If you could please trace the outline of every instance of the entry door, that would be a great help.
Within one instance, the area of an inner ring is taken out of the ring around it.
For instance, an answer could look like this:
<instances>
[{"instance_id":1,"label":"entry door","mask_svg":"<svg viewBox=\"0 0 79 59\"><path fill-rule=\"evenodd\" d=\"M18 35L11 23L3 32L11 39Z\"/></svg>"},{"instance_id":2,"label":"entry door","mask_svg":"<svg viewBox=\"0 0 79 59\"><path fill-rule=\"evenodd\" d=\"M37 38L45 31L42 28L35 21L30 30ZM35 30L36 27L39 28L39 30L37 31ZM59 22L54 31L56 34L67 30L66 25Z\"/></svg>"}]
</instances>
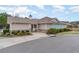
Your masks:
<instances>
[{"instance_id":1,"label":"entry door","mask_svg":"<svg viewBox=\"0 0 79 59\"><path fill-rule=\"evenodd\" d=\"M31 31L36 32L37 30L37 25L36 24L32 24L31 27Z\"/></svg>"},{"instance_id":2,"label":"entry door","mask_svg":"<svg viewBox=\"0 0 79 59\"><path fill-rule=\"evenodd\" d=\"M31 24L31 31L33 31L33 24Z\"/></svg>"}]
</instances>

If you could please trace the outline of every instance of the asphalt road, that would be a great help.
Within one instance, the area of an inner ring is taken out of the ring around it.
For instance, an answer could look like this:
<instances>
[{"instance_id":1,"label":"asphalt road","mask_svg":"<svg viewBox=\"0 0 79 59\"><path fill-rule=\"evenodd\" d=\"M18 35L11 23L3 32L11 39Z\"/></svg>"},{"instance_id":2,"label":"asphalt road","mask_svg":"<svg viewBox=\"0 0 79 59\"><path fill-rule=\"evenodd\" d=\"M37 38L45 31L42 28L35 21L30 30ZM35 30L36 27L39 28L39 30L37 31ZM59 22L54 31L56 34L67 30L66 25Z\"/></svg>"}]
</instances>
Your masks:
<instances>
[{"instance_id":1,"label":"asphalt road","mask_svg":"<svg viewBox=\"0 0 79 59\"><path fill-rule=\"evenodd\" d=\"M77 35L73 36L60 36L54 37L40 38L40 39L27 42L26 42L19 44L9 47L5 48L0 50L0 53L78 53L79 51L79 36L75 36Z\"/></svg>"}]
</instances>

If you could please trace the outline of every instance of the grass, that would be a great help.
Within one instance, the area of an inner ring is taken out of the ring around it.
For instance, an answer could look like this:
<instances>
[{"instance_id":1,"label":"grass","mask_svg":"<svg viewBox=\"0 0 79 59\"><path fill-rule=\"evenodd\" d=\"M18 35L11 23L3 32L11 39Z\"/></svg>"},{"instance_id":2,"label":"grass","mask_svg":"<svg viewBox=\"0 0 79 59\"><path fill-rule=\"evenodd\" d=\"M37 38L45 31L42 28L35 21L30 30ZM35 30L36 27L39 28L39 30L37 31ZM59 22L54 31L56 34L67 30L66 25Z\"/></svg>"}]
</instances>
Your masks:
<instances>
[{"instance_id":1,"label":"grass","mask_svg":"<svg viewBox=\"0 0 79 59\"><path fill-rule=\"evenodd\" d=\"M63 32L61 33L68 34L79 34L79 31L71 31L67 32Z\"/></svg>"},{"instance_id":2,"label":"grass","mask_svg":"<svg viewBox=\"0 0 79 59\"><path fill-rule=\"evenodd\" d=\"M68 31L70 32L66 32L58 33L62 35L66 35L71 34L69 35L75 34L79 34L79 31Z\"/></svg>"}]
</instances>

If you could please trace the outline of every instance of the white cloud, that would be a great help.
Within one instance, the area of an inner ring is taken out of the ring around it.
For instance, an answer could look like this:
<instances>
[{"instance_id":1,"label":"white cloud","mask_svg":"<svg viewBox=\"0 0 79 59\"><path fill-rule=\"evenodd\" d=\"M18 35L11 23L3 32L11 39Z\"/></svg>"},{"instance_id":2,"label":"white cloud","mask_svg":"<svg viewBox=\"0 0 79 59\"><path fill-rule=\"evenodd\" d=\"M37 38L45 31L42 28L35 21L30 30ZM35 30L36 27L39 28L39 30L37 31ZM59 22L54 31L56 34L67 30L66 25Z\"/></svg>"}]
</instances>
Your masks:
<instances>
[{"instance_id":1,"label":"white cloud","mask_svg":"<svg viewBox=\"0 0 79 59\"><path fill-rule=\"evenodd\" d=\"M0 10L7 10L7 8L1 7L0 6Z\"/></svg>"},{"instance_id":2,"label":"white cloud","mask_svg":"<svg viewBox=\"0 0 79 59\"><path fill-rule=\"evenodd\" d=\"M73 12L79 12L79 6L74 6L70 8L69 9Z\"/></svg>"},{"instance_id":3,"label":"white cloud","mask_svg":"<svg viewBox=\"0 0 79 59\"><path fill-rule=\"evenodd\" d=\"M36 11L32 10L28 11L33 14L38 14Z\"/></svg>"},{"instance_id":4,"label":"white cloud","mask_svg":"<svg viewBox=\"0 0 79 59\"><path fill-rule=\"evenodd\" d=\"M53 5L52 7L56 9L64 10L66 8L64 6L58 5Z\"/></svg>"},{"instance_id":5,"label":"white cloud","mask_svg":"<svg viewBox=\"0 0 79 59\"><path fill-rule=\"evenodd\" d=\"M34 5L40 9L44 9L44 5Z\"/></svg>"},{"instance_id":6,"label":"white cloud","mask_svg":"<svg viewBox=\"0 0 79 59\"><path fill-rule=\"evenodd\" d=\"M56 14L60 13L65 12L65 7L60 5L52 5L52 12Z\"/></svg>"},{"instance_id":7,"label":"white cloud","mask_svg":"<svg viewBox=\"0 0 79 59\"><path fill-rule=\"evenodd\" d=\"M14 16L13 12L8 11L7 14L12 15Z\"/></svg>"},{"instance_id":8,"label":"white cloud","mask_svg":"<svg viewBox=\"0 0 79 59\"><path fill-rule=\"evenodd\" d=\"M66 8L62 5L54 5L52 6L54 10L53 11L53 12L58 13L70 14L69 13L68 9L67 11Z\"/></svg>"},{"instance_id":9,"label":"white cloud","mask_svg":"<svg viewBox=\"0 0 79 59\"><path fill-rule=\"evenodd\" d=\"M15 16L23 17L27 17L28 13L31 14L29 13L34 14L39 14L35 11L30 9L26 6L11 6L13 7L9 6L0 6L0 12L5 12L10 15Z\"/></svg>"},{"instance_id":10,"label":"white cloud","mask_svg":"<svg viewBox=\"0 0 79 59\"><path fill-rule=\"evenodd\" d=\"M69 14L69 11L65 11L65 14Z\"/></svg>"},{"instance_id":11,"label":"white cloud","mask_svg":"<svg viewBox=\"0 0 79 59\"><path fill-rule=\"evenodd\" d=\"M0 12L3 13L1 12L6 12L8 14L13 15L14 8L10 7L1 7L0 5Z\"/></svg>"},{"instance_id":12,"label":"white cloud","mask_svg":"<svg viewBox=\"0 0 79 59\"><path fill-rule=\"evenodd\" d=\"M37 12L33 10L28 9L26 6L24 7L17 7L14 11L14 15L17 15L21 17L26 17L28 13L36 14Z\"/></svg>"},{"instance_id":13,"label":"white cloud","mask_svg":"<svg viewBox=\"0 0 79 59\"><path fill-rule=\"evenodd\" d=\"M28 13L37 14L37 12L33 10L27 8L27 6L18 6L10 7L2 6L4 7L0 6L0 11L3 12L3 11L13 16L15 16L26 17Z\"/></svg>"},{"instance_id":14,"label":"white cloud","mask_svg":"<svg viewBox=\"0 0 79 59\"><path fill-rule=\"evenodd\" d=\"M7 12L13 10L13 8L5 7L0 7L0 11L1 10L5 12Z\"/></svg>"},{"instance_id":15,"label":"white cloud","mask_svg":"<svg viewBox=\"0 0 79 59\"><path fill-rule=\"evenodd\" d=\"M29 10L25 7L16 7L14 11L14 15L18 14L18 15L27 13Z\"/></svg>"}]
</instances>

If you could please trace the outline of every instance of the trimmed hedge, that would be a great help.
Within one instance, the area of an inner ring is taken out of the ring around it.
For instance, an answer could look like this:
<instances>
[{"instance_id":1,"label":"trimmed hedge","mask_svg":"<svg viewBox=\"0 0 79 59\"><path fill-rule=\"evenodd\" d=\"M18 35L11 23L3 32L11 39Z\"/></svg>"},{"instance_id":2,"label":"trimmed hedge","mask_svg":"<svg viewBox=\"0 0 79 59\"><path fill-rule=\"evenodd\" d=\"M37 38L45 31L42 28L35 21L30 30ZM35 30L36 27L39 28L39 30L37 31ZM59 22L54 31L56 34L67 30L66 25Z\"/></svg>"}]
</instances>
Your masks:
<instances>
[{"instance_id":1,"label":"trimmed hedge","mask_svg":"<svg viewBox=\"0 0 79 59\"><path fill-rule=\"evenodd\" d=\"M47 34L56 34L57 30L56 29L52 29L52 28L48 30L47 29Z\"/></svg>"},{"instance_id":2,"label":"trimmed hedge","mask_svg":"<svg viewBox=\"0 0 79 59\"><path fill-rule=\"evenodd\" d=\"M10 33L9 29L5 29L5 31L4 29L2 35L5 36L20 36L27 35L31 35L31 32L28 30L23 30L11 31Z\"/></svg>"},{"instance_id":3,"label":"trimmed hedge","mask_svg":"<svg viewBox=\"0 0 79 59\"><path fill-rule=\"evenodd\" d=\"M60 29L51 28L47 30L47 34L54 34L62 32L72 31L71 30L66 28Z\"/></svg>"},{"instance_id":4,"label":"trimmed hedge","mask_svg":"<svg viewBox=\"0 0 79 59\"><path fill-rule=\"evenodd\" d=\"M10 33L9 29L4 29L3 32L3 34Z\"/></svg>"},{"instance_id":5,"label":"trimmed hedge","mask_svg":"<svg viewBox=\"0 0 79 59\"><path fill-rule=\"evenodd\" d=\"M26 32L31 32L28 30L26 30Z\"/></svg>"},{"instance_id":6,"label":"trimmed hedge","mask_svg":"<svg viewBox=\"0 0 79 59\"><path fill-rule=\"evenodd\" d=\"M31 34L29 30L19 30L21 31L17 30L19 31L12 31L12 34L18 36L28 35L32 35Z\"/></svg>"}]
</instances>

